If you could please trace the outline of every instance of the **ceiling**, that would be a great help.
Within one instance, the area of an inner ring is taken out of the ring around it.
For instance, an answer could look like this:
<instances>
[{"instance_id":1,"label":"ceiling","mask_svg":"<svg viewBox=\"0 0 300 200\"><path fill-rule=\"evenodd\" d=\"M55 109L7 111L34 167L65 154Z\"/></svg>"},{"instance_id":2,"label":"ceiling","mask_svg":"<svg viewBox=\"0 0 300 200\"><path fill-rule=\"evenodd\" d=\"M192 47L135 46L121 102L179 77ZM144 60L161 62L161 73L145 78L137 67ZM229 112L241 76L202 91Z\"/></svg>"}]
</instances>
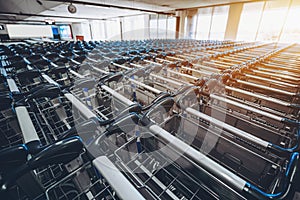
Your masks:
<instances>
[{"instance_id":1,"label":"ceiling","mask_svg":"<svg viewBox=\"0 0 300 200\"><path fill-rule=\"evenodd\" d=\"M152 6L155 10L155 7L159 8L160 6L163 7L170 9L180 9L197 7L201 7L214 5L225 4L240 2L249 2L249 0L162 0L164 1L158 0L135 0L131 1L127 1L127 2L131 2L134 4L139 4L137 3L152 5ZM251 1L256 1L254 0L253 0ZM112 2L110 1L109 1L107 2Z\"/></svg>"},{"instance_id":2,"label":"ceiling","mask_svg":"<svg viewBox=\"0 0 300 200\"><path fill-rule=\"evenodd\" d=\"M75 5L78 11L74 14L69 13L67 9L68 4L61 4L51 9L45 10L38 14L47 15L62 16L69 17L71 18L51 17L45 17L48 18L55 19L56 21L65 22L76 22L85 21L88 19L110 19L114 17L120 16L135 15L141 14L144 12L137 11L133 11L125 9L110 8L100 7L81 5ZM42 20L45 18L43 17L30 17L26 19L29 20Z\"/></svg>"},{"instance_id":3,"label":"ceiling","mask_svg":"<svg viewBox=\"0 0 300 200\"><path fill-rule=\"evenodd\" d=\"M74 22L85 21L89 19L110 19L114 17L134 15L150 12L173 12L178 9L181 9L207 6L240 2L258 1L256 0L163 0L165 1L157 0L73 0L8 0L0 0L0 20L6 19L15 20L23 19L24 20L30 20L31 22L38 21L43 21L46 19L53 19L58 22ZM77 7L77 11L74 15L68 12L67 7L70 3L71 1ZM102 7L104 6L112 6L110 7ZM86 5L91 4L93 5Z\"/></svg>"}]
</instances>

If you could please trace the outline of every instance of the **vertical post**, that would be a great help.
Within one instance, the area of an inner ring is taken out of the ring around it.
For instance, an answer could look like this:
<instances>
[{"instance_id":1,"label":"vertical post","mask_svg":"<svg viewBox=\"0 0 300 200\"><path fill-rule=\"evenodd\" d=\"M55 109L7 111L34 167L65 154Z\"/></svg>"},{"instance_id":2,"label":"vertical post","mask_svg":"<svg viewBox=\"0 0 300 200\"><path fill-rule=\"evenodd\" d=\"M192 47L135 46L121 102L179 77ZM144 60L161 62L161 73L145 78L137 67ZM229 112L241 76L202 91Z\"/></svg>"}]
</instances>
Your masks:
<instances>
[{"instance_id":1,"label":"vertical post","mask_svg":"<svg viewBox=\"0 0 300 200\"><path fill-rule=\"evenodd\" d=\"M243 3L237 3L239 4L234 4L230 5L228 16L226 29L224 39L227 40L236 40L236 38L238 30L240 19L241 14L243 9Z\"/></svg>"},{"instance_id":2,"label":"vertical post","mask_svg":"<svg viewBox=\"0 0 300 200\"><path fill-rule=\"evenodd\" d=\"M179 16L178 27L179 25L178 30L178 38L180 37L184 37L186 22L185 18L187 17L187 10L183 10L185 11L178 11L177 16ZM177 27L177 23L176 21L176 25Z\"/></svg>"},{"instance_id":3,"label":"vertical post","mask_svg":"<svg viewBox=\"0 0 300 200\"><path fill-rule=\"evenodd\" d=\"M122 24L122 20L120 18L120 31L121 41L123 41L123 33Z\"/></svg>"},{"instance_id":4,"label":"vertical post","mask_svg":"<svg viewBox=\"0 0 300 200\"><path fill-rule=\"evenodd\" d=\"M93 35L92 28L90 20L89 21L89 27L91 40L93 40Z\"/></svg>"},{"instance_id":5,"label":"vertical post","mask_svg":"<svg viewBox=\"0 0 300 200\"><path fill-rule=\"evenodd\" d=\"M179 35L180 23L180 17L177 16L176 19L176 31L175 29L176 33L175 38L178 39L179 39Z\"/></svg>"},{"instance_id":6,"label":"vertical post","mask_svg":"<svg viewBox=\"0 0 300 200\"><path fill-rule=\"evenodd\" d=\"M215 7L212 7L211 16L210 24L209 31L208 39L210 39L211 31L212 24L214 12Z\"/></svg>"},{"instance_id":7,"label":"vertical post","mask_svg":"<svg viewBox=\"0 0 300 200\"><path fill-rule=\"evenodd\" d=\"M197 37L198 24L198 20L199 14L197 9L197 13L196 16L197 14L196 18L195 31L194 38L197 39L196 37Z\"/></svg>"},{"instance_id":8,"label":"vertical post","mask_svg":"<svg viewBox=\"0 0 300 200\"><path fill-rule=\"evenodd\" d=\"M187 21L186 19L186 28L187 36L194 39L194 32L193 32L195 29L195 24L193 24L193 19L197 14L198 10L196 9L189 9L188 11L187 9L186 17Z\"/></svg>"}]
</instances>

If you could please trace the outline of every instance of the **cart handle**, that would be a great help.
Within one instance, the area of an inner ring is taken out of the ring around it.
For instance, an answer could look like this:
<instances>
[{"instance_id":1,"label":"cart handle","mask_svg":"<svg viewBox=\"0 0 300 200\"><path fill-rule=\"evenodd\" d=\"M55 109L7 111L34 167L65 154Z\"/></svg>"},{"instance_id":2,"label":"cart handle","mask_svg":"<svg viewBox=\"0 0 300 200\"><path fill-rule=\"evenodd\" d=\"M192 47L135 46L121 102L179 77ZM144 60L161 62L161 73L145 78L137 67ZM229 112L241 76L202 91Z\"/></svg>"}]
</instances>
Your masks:
<instances>
[{"instance_id":1,"label":"cart handle","mask_svg":"<svg viewBox=\"0 0 300 200\"><path fill-rule=\"evenodd\" d=\"M137 113L137 114L141 113L142 109L142 107L138 104L133 104L131 105L130 105L123 110L119 113L118 112L117 116L111 119L106 120L102 120L102 121L98 119L99 124L102 126L108 125L109 124L113 122L118 120L119 119L123 116L124 116L129 113Z\"/></svg>"},{"instance_id":2,"label":"cart handle","mask_svg":"<svg viewBox=\"0 0 300 200\"><path fill-rule=\"evenodd\" d=\"M29 156L28 148L25 146L27 145L21 144L23 145L18 145L9 147L1 150L0 153L0 169L3 170L7 169L8 170L12 170L10 169L21 165L22 164L26 163L27 159L28 154Z\"/></svg>"},{"instance_id":3,"label":"cart handle","mask_svg":"<svg viewBox=\"0 0 300 200\"><path fill-rule=\"evenodd\" d=\"M11 108L12 100L10 96L6 94L4 95L0 94L0 100L1 104L0 107L0 111L6 110Z\"/></svg>"},{"instance_id":4,"label":"cart handle","mask_svg":"<svg viewBox=\"0 0 300 200\"><path fill-rule=\"evenodd\" d=\"M81 135L82 131L88 130L89 131L95 131L96 129L98 119L95 119L91 118L87 120L83 122L82 122L75 126L62 133L58 138L61 139L65 139L70 137L75 136Z\"/></svg>"},{"instance_id":5,"label":"cart handle","mask_svg":"<svg viewBox=\"0 0 300 200\"><path fill-rule=\"evenodd\" d=\"M106 129L105 134L107 137L116 133L125 132L123 133L128 133L132 131L132 125L134 124L138 124L139 120L140 120L139 116L135 113L129 113L128 115L121 117L116 121L114 123L110 124L108 128Z\"/></svg>"},{"instance_id":6,"label":"cart handle","mask_svg":"<svg viewBox=\"0 0 300 200\"><path fill-rule=\"evenodd\" d=\"M105 82L109 82L118 81L123 78L124 74L122 73L111 73L113 74L109 74L103 78L102 77L99 81L99 85L101 85L105 83Z\"/></svg>"},{"instance_id":7,"label":"cart handle","mask_svg":"<svg viewBox=\"0 0 300 200\"><path fill-rule=\"evenodd\" d=\"M41 77L41 74L39 70L34 69L32 70L28 70L21 72L18 73L13 76L17 76L19 80L20 79L31 78Z\"/></svg>"},{"instance_id":8,"label":"cart handle","mask_svg":"<svg viewBox=\"0 0 300 200\"><path fill-rule=\"evenodd\" d=\"M170 111L170 108L171 110L173 106L175 102L175 101L173 97L166 97L162 99L161 99L155 103L153 104L152 105L150 109L143 115L142 120L143 118L142 122L143 120L146 125L148 120L145 119L148 119L151 114L156 111L156 109L161 107L164 108L164 109L166 113ZM147 121L144 121L145 120Z\"/></svg>"},{"instance_id":9,"label":"cart handle","mask_svg":"<svg viewBox=\"0 0 300 200\"><path fill-rule=\"evenodd\" d=\"M142 108L143 111L150 109L152 106L158 102L159 102L164 99L171 96L169 95L171 94L164 92L162 92L151 102L152 103Z\"/></svg>"},{"instance_id":10,"label":"cart handle","mask_svg":"<svg viewBox=\"0 0 300 200\"><path fill-rule=\"evenodd\" d=\"M32 89L28 92L26 92L25 97L19 100L15 103L15 107L24 105L24 103L28 101L36 98L47 97L51 99L55 98L62 94L62 92L59 86L52 84L44 84L42 85Z\"/></svg>"},{"instance_id":11,"label":"cart handle","mask_svg":"<svg viewBox=\"0 0 300 200\"><path fill-rule=\"evenodd\" d=\"M99 77L98 81L100 85L102 84L108 79L116 73L108 72L110 73L108 73L104 75L100 78Z\"/></svg>"},{"instance_id":12,"label":"cart handle","mask_svg":"<svg viewBox=\"0 0 300 200\"><path fill-rule=\"evenodd\" d=\"M134 104L136 104L124 96L114 90L109 87L105 85L101 85L101 89L103 89L107 92L111 94L113 97L117 99L123 103L127 106Z\"/></svg>"},{"instance_id":13,"label":"cart handle","mask_svg":"<svg viewBox=\"0 0 300 200\"><path fill-rule=\"evenodd\" d=\"M17 170L11 173L1 185L0 191L4 192L8 190L18 179L18 178L32 170L44 166L52 164L61 164L61 163L65 164L71 161L80 155L83 148L83 144L81 138L77 136L65 139L57 142L48 146L41 151L24 164L20 166Z\"/></svg>"},{"instance_id":14,"label":"cart handle","mask_svg":"<svg viewBox=\"0 0 300 200\"><path fill-rule=\"evenodd\" d=\"M105 156L103 156L96 158L93 162L93 164L117 194L120 199L129 200L143 200L145 199L140 193L124 176L109 159Z\"/></svg>"},{"instance_id":15,"label":"cart handle","mask_svg":"<svg viewBox=\"0 0 300 200\"><path fill-rule=\"evenodd\" d=\"M284 148L274 144L268 142L254 136L250 135L250 134L238 129L220 121L213 118L207 115L193 109L187 106L181 105L179 104L184 96L188 94L188 90L182 97L177 100L176 105L180 108L194 115L205 119L211 122L213 122L217 125L221 126L227 130L231 131L235 134L246 139L251 141L265 148L269 148L272 150L279 151L280 153L284 152L291 153L289 152L293 152L299 147L298 143L294 146L290 148ZM297 138L299 138L300 136L300 131L298 126L297 134ZM297 122L293 120L288 121L294 125L298 123Z\"/></svg>"},{"instance_id":16,"label":"cart handle","mask_svg":"<svg viewBox=\"0 0 300 200\"><path fill-rule=\"evenodd\" d=\"M74 85L77 87L83 88L87 88L90 89L95 88L96 84L96 83L95 79L91 78L90 80L89 78L87 79L81 80L80 78L80 80L75 82Z\"/></svg>"}]
</instances>

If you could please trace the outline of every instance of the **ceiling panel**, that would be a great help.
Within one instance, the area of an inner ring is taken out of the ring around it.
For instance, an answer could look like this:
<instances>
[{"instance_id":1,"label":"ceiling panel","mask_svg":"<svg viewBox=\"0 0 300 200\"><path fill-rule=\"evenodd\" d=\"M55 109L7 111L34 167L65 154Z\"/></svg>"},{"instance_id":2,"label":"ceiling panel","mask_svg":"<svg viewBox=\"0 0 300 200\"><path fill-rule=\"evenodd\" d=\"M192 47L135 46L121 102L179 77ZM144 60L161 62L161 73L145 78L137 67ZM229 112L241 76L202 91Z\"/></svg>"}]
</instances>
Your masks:
<instances>
[{"instance_id":1,"label":"ceiling panel","mask_svg":"<svg viewBox=\"0 0 300 200\"><path fill-rule=\"evenodd\" d=\"M109 18L117 16L142 14L141 13L143 12L122 9L110 8L100 7L81 5L75 5L77 9L77 12L73 14L69 13L67 9L68 5L69 4L63 4L53 8L50 10L46 10L40 13L40 14L49 15L56 15L72 17L93 18L100 18L98 19L104 18Z\"/></svg>"},{"instance_id":2,"label":"ceiling panel","mask_svg":"<svg viewBox=\"0 0 300 200\"><path fill-rule=\"evenodd\" d=\"M259 0L162 0L111 0L79 0L82 2L90 2L103 4L121 6L131 7L136 8L147 9L157 11L164 11L177 9L190 8L206 6L214 5L227 4L241 2L261 1Z\"/></svg>"},{"instance_id":3,"label":"ceiling panel","mask_svg":"<svg viewBox=\"0 0 300 200\"><path fill-rule=\"evenodd\" d=\"M134 2L141 2L149 4L151 4L159 6L168 7L177 9L188 8L198 7L214 5L226 4L233 3L242 2L246 2L253 1L254 2L258 0L163 0L165 1L157 0L134 0Z\"/></svg>"},{"instance_id":4,"label":"ceiling panel","mask_svg":"<svg viewBox=\"0 0 300 200\"><path fill-rule=\"evenodd\" d=\"M122 16L135 15L140 14L145 12L134 10L130 10L131 8L140 9L159 12L169 12L178 9L206 6L212 5L232 3L241 2L249 2L249 0L163 0L165 1L159 0L76 0L82 3L80 4L74 4L77 8L77 13L73 14L68 12L67 7L70 3L63 3L64 0L8 0L0 0L0 11L5 12L39 14L52 16L54 17L32 17L16 16L12 16L13 18L20 19L43 20L46 18L52 18L58 21L70 22L77 21L81 21L85 19L77 19L80 18L90 18L105 19ZM83 5L84 3L88 3L90 2L96 4L104 4L108 5L125 7L129 9L108 8L97 6ZM66 16L70 18L60 18L54 16ZM72 3L72 0L68 1Z\"/></svg>"},{"instance_id":5,"label":"ceiling panel","mask_svg":"<svg viewBox=\"0 0 300 200\"><path fill-rule=\"evenodd\" d=\"M111 8L99 7L91 6L79 5L75 5L78 11L74 14L69 13L67 9L68 4L62 4L60 5L55 7L50 10L46 10L39 13L43 15L60 16L70 17L71 18L51 17L47 17L48 19L52 19L56 21L57 22L80 22L85 21L88 19L110 19L116 17L133 15L144 14L142 13L144 12L121 9ZM38 17L29 17L31 18L27 18L27 20L42 20L46 18Z\"/></svg>"}]
</instances>

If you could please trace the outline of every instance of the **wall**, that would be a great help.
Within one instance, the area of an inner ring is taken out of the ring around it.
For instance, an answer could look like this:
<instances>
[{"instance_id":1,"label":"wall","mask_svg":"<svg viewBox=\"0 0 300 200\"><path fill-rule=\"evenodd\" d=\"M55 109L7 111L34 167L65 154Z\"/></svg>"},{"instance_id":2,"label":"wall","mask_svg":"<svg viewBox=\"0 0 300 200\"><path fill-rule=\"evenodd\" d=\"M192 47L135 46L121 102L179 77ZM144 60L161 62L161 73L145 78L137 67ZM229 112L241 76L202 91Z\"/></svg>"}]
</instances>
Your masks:
<instances>
[{"instance_id":1,"label":"wall","mask_svg":"<svg viewBox=\"0 0 300 200\"><path fill-rule=\"evenodd\" d=\"M20 24L7 24L7 29L9 36L11 39L16 38L53 38L53 35L51 25L38 25Z\"/></svg>"},{"instance_id":2,"label":"wall","mask_svg":"<svg viewBox=\"0 0 300 200\"><path fill-rule=\"evenodd\" d=\"M124 40L140 40L152 38L154 39L159 38L168 38L175 39L176 23L176 17L169 17L162 15L150 15L146 14L144 15L130 16L119 18L115 18L108 20L92 20L89 22L81 22L71 23L74 39L76 39L76 35L84 36L84 40L121 40L121 34ZM122 27L122 35L121 32L121 25Z\"/></svg>"},{"instance_id":3,"label":"wall","mask_svg":"<svg viewBox=\"0 0 300 200\"><path fill-rule=\"evenodd\" d=\"M72 23L71 25L73 33L74 39L76 39L76 35L79 35L84 36L84 40L86 40L87 41L92 39L91 33L90 30L90 26L89 22L80 22L78 23Z\"/></svg>"}]
</instances>

